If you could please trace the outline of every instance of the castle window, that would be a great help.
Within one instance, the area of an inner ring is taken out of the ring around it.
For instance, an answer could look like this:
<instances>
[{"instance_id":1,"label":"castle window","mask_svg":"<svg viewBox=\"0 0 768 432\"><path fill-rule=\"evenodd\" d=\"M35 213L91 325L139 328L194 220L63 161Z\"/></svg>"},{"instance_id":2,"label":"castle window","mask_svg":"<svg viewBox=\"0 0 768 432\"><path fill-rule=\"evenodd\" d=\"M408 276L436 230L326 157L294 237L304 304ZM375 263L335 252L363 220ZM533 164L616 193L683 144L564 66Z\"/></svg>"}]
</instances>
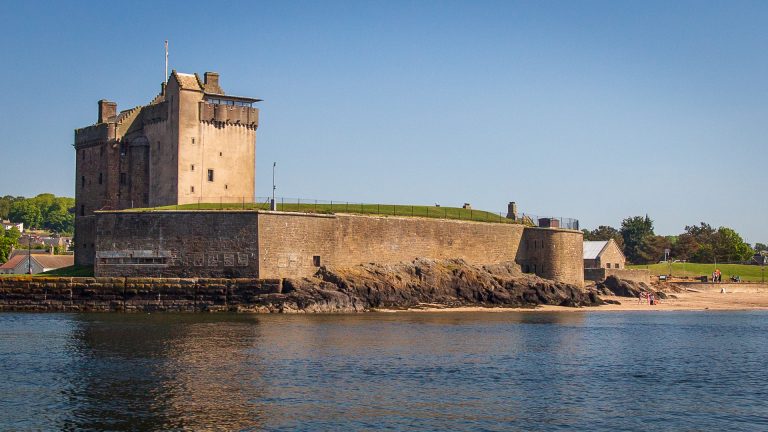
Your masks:
<instances>
[{"instance_id":1,"label":"castle window","mask_svg":"<svg viewBox=\"0 0 768 432\"><path fill-rule=\"evenodd\" d=\"M228 185L226 183L225 185L225 189L228 189Z\"/></svg>"},{"instance_id":2,"label":"castle window","mask_svg":"<svg viewBox=\"0 0 768 432\"><path fill-rule=\"evenodd\" d=\"M213 169L209 169L208 172L208 180L209 182L213 182L214 180L214 171Z\"/></svg>"},{"instance_id":3,"label":"castle window","mask_svg":"<svg viewBox=\"0 0 768 432\"><path fill-rule=\"evenodd\" d=\"M190 186L190 192L193 193L195 192L195 190L194 186Z\"/></svg>"},{"instance_id":4,"label":"castle window","mask_svg":"<svg viewBox=\"0 0 768 432\"><path fill-rule=\"evenodd\" d=\"M125 173L120 173L120 184L123 185L127 184L127 174Z\"/></svg>"},{"instance_id":5,"label":"castle window","mask_svg":"<svg viewBox=\"0 0 768 432\"><path fill-rule=\"evenodd\" d=\"M320 262L321 264L320 257L321 256L313 256L313 265L316 267L320 267Z\"/></svg>"},{"instance_id":6,"label":"castle window","mask_svg":"<svg viewBox=\"0 0 768 432\"><path fill-rule=\"evenodd\" d=\"M85 211L84 206L85 205L81 205L80 211L80 215L83 216L84 216Z\"/></svg>"},{"instance_id":7,"label":"castle window","mask_svg":"<svg viewBox=\"0 0 768 432\"><path fill-rule=\"evenodd\" d=\"M193 164L191 164L191 171L194 171L195 169L195 165Z\"/></svg>"},{"instance_id":8,"label":"castle window","mask_svg":"<svg viewBox=\"0 0 768 432\"><path fill-rule=\"evenodd\" d=\"M84 187L85 185L85 176L81 176L81 187Z\"/></svg>"},{"instance_id":9,"label":"castle window","mask_svg":"<svg viewBox=\"0 0 768 432\"><path fill-rule=\"evenodd\" d=\"M191 139L191 143L194 144L195 144L195 139L193 136Z\"/></svg>"},{"instance_id":10,"label":"castle window","mask_svg":"<svg viewBox=\"0 0 768 432\"><path fill-rule=\"evenodd\" d=\"M223 156L223 154L224 153L220 152L220 156Z\"/></svg>"},{"instance_id":11,"label":"castle window","mask_svg":"<svg viewBox=\"0 0 768 432\"><path fill-rule=\"evenodd\" d=\"M98 184L100 184L100 186L103 182L103 174L101 173L99 173Z\"/></svg>"}]
</instances>

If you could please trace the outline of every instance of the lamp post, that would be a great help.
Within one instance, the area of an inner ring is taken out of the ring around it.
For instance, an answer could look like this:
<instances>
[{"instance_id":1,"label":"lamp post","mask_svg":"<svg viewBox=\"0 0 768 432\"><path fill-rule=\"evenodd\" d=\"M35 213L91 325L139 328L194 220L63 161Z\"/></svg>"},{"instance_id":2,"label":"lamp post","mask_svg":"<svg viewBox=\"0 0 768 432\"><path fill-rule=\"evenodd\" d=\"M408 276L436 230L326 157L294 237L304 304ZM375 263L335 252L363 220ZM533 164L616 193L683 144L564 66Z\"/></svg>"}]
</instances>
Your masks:
<instances>
[{"instance_id":1,"label":"lamp post","mask_svg":"<svg viewBox=\"0 0 768 432\"><path fill-rule=\"evenodd\" d=\"M275 181L275 176L276 162L273 162L272 179L272 198L270 204L270 210L275 211L276 209L275 192L276 188Z\"/></svg>"},{"instance_id":2,"label":"lamp post","mask_svg":"<svg viewBox=\"0 0 768 432\"><path fill-rule=\"evenodd\" d=\"M31 262L31 235L28 234L28 274L32 275Z\"/></svg>"}]
</instances>

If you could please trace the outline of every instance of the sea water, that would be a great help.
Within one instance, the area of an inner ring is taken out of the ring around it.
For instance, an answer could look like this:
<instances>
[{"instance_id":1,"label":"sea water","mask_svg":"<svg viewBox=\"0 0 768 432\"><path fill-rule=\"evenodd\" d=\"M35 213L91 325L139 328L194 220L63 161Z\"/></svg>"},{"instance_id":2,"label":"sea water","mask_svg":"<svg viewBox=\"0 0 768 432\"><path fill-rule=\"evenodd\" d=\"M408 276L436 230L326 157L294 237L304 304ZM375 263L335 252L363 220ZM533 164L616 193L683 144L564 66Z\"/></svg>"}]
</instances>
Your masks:
<instances>
[{"instance_id":1,"label":"sea water","mask_svg":"<svg viewBox=\"0 0 768 432\"><path fill-rule=\"evenodd\" d=\"M629 430L768 430L768 312L679 312L449 313L377 313L346 315L111 314L0 314L0 430L577 430L600 431Z\"/></svg>"}]
</instances>

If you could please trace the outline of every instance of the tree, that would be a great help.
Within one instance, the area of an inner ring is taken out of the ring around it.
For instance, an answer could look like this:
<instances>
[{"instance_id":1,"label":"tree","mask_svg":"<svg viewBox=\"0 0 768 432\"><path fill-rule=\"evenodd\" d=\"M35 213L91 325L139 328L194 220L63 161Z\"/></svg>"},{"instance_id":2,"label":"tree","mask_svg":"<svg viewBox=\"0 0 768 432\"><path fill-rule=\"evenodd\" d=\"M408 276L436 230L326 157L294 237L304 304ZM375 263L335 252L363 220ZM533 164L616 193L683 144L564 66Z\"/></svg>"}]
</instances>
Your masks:
<instances>
[{"instance_id":1,"label":"tree","mask_svg":"<svg viewBox=\"0 0 768 432\"><path fill-rule=\"evenodd\" d=\"M646 261L641 255L641 246L646 237L654 235L653 222L647 215L645 217L639 216L631 217L623 220L620 232L624 243L624 253L628 260L633 263L641 263Z\"/></svg>"},{"instance_id":2,"label":"tree","mask_svg":"<svg viewBox=\"0 0 768 432\"><path fill-rule=\"evenodd\" d=\"M676 259L685 260L690 260L693 255L697 252L701 245L696 241L695 237L687 233L685 233L678 236L677 241L673 244L671 253Z\"/></svg>"},{"instance_id":3,"label":"tree","mask_svg":"<svg viewBox=\"0 0 768 432\"><path fill-rule=\"evenodd\" d=\"M768 245L761 243L760 244L759 242L755 244L754 249L755 252L768 251Z\"/></svg>"},{"instance_id":4,"label":"tree","mask_svg":"<svg viewBox=\"0 0 768 432\"><path fill-rule=\"evenodd\" d=\"M748 260L752 256L753 252L752 248L744 242L740 235L731 228L723 227L719 227L714 238L713 250L716 258L725 262L736 262Z\"/></svg>"},{"instance_id":5,"label":"tree","mask_svg":"<svg viewBox=\"0 0 768 432\"><path fill-rule=\"evenodd\" d=\"M69 201L75 201L68 198L56 198L46 211L43 227L54 232L71 234L74 230L74 217L73 208L74 202L70 205Z\"/></svg>"},{"instance_id":6,"label":"tree","mask_svg":"<svg viewBox=\"0 0 768 432\"><path fill-rule=\"evenodd\" d=\"M21 235L18 229L14 227L9 230L5 230L0 224L0 263L5 263L8 259L9 256L12 249L17 246L17 242Z\"/></svg>"},{"instance_id":7,"label":"tree","mask_svg":"<svg viewBox=\"0 0 768 432\"><path fill-rule=\"evenodd\" d=\"M38 206L30 200L22 200L16 201L12 204L9 214L10 219L15 222L23 222L28 228L37 228L41 227L43 221L42 214Z\"/></svg>"},{"instance_id":8,"label":"tree","mask_svg":"<svg viewBox=\"0 0 768 432\"><path fill-rule=\"evenodd\" d=\"M638 252L639 263L645 264L654 263L660 260L664 257L664 250L671 247L671 243L668 237L656 235L647 235L642 240L637 252Z\"/></svg>"},{"instance_id":9,"label":"tree","mask_svg":"<svg viewBox=\"0 0 768 432\"><path fill-rule=\"evenodd\" d=\"M614 239L620 248L623 249L624 245L624 242L620 231L610 226L601 225L597 228L591 231L587 230L586 229L582 230L584 234L584 240L591 241L604 241Z\"/></svg>"}]
</instances>

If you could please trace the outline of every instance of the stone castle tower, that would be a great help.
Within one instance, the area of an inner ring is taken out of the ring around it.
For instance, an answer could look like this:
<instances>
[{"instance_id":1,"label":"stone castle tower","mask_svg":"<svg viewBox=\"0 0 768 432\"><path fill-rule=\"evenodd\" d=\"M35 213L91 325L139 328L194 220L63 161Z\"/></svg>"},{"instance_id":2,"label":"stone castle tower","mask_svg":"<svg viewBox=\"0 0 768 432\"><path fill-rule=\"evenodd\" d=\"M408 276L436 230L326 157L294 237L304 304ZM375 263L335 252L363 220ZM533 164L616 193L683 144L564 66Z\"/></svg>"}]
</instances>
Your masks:
<instances>
[{"instance_id":1,"label":"stone castle tower","mask_svg":"<svg viewBox=\"0 0 768 432\"><path fill-rule=\"evenodd\" d=\"M98 104L98 120L96 124L75 130L76 178L75 262L79 265L92 265L94 261L94 211L206 202L227 202L252 201L255 190L255 144L259 110L252 105L261 99L226 95L219 84L219 74L206 72L202 82L197 74L182 74L174 70L159 94L148 104L118 113L115 102L101 100Z\"/></svg>"}]
</instances>

